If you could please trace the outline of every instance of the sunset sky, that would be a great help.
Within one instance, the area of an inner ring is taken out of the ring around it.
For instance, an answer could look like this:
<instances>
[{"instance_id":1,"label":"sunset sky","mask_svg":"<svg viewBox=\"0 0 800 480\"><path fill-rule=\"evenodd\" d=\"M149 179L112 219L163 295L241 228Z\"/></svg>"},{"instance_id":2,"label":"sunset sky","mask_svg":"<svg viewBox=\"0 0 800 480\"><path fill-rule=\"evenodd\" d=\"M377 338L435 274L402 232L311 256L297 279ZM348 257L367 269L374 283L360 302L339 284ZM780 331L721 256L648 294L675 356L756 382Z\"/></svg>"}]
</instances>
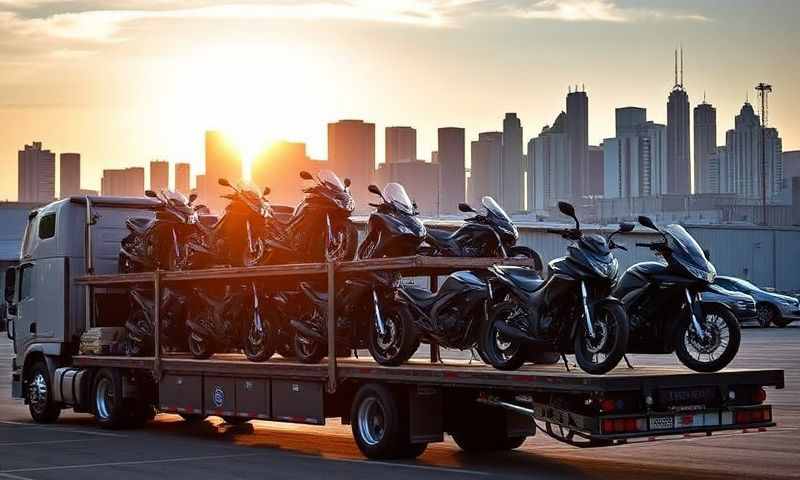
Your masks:
<instances>
[{"instance_id":1,"label":"sunset sky","mask_svg":"<svg viewBox=\"0 0 800 480\"><path fill-rule=\"evenodd\" d=\"M650 120L666 122L666 97L673 83L673 49L682 44L685 52L685 83L693 107L705 95L717 107L719 143L748 94L754 99L753 85L762 80L774 85L769 122L780 130L785 150L800 148L800 2L793 0L750 1L736 0L396 0L239 1L234 3L206 0L0 0L0 161L6 173L0 177L0 198L16 199L17 150L36 139L55 152L76 151L83 155L83 187L99 188L100 169L142 165L155 158L192 162L194 175L202 169L203 130L226 129L250 155L265 143L280 138L308 143L311 157L326 158L326 122L355 117L376 123L378 160L383 159L383 127L408 124L418 129L418 155L425 159L436 146L436 127L465 126L469 141L480 131L501 129L504 111L519 112L526 142L563 109L568 85L585 84L590 103L590 143L613 136L614 107L632 105L647 107Z\"/></svg>"}]
</instances>

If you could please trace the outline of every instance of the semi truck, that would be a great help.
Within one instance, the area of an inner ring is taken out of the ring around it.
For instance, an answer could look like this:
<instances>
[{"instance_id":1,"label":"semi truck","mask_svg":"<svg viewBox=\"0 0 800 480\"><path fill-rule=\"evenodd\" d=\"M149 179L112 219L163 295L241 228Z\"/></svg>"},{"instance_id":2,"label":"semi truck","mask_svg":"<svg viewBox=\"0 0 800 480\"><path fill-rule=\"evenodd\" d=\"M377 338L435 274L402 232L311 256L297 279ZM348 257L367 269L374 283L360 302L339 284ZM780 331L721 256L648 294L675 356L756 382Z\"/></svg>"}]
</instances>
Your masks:
<instances>
[{"instance_id":1,"label":"semi truck","mask_svg":"<svg viewBox=\"0 0 800 480\"><path fill-rule=\"evenodd\" d=\"M394 271L409 277L427 277L433 290L439 277L453 271L486 269L494 263L524 261L507 259L413 257L188 271L165 271L119 274L116 261L128 216L152 217L159 203L146 198L69 197L30 212L18 265L5 271L8 335L13 340L12 395L28 404L34 422L56 422L63 408L94 415L101 428L140 428L158 412L177 413L190 422L217 415L231 424L254 420L323 425L333 418L350 425L359 450L368 458L412 458L421 454L430 442L442 442L448 433L465 452L515 449L537 431L574 446L599 447L685 435L710 435L716 432L766 429L775 425L765 389L784 387L783 370L726 370L714 373L696 373L681 367L619 367L607 375L591 375L569 368L569 364L530 364L517 371L497 371L477 361L441 361L433 344L430 359L415 359L400 367L384 367L366 359L337 357L333 309L338 284L351 275L367 271ZM218 354L203 360L161 349L159 301L153 302L154 334L152 353L139 358L104 352L87 354L79 349L81 337L88 329L122 327L127 316L129 290L133 285L151 287L154 298L160 298L161 288L206 282L261 281L284 286L313 277L328 286L328 358L317 366L277 357L262 363L250 362L235 353Z\"/></svg>"}]
</instances>

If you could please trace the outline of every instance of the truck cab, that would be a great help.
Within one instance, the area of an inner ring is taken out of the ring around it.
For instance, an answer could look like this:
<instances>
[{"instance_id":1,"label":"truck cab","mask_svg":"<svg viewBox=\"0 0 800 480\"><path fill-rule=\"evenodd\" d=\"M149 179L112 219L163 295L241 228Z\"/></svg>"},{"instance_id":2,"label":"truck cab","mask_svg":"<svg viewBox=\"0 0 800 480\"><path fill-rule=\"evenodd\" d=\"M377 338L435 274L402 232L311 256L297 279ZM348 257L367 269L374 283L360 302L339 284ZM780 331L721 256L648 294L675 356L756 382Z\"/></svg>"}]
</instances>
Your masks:
<instances>
[{"instance_id":1,"label":"truck cab","mask_svg":"<svg viewBox=\"0 0 800 480\"><path fill-rule=\"evenodd\" d=\"M71 356L77 353L80 337L86 326L86 297L84 289L74 286L74 279L88 273L116 273L120 242L128 233L125 223L130 216L152 217L159 202L148 198L108 197L68 197L33 210L29 213L20 253L20 264L5 271L4 298L6 302L7 335L13 340L12 381L12 397L24 399L30 405L32 399L52 403L53 392L50 386L56 369L69 363ZM107 301L94 305L95 309L108 309L120 306L119 298L124 296L123 292L102 297ZM91 258L87 258L87 251L92 251Z\"/></svg>"}]
</instances>

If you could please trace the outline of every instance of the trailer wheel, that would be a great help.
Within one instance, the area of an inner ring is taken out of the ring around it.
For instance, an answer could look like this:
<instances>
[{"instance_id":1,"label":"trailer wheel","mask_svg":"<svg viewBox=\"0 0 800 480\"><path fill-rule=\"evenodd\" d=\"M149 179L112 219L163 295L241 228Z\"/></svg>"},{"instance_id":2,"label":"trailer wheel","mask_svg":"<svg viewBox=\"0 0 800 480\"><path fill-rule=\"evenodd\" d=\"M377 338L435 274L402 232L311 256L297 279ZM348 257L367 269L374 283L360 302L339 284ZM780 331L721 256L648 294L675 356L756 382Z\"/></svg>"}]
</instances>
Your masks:
<instances>
[{"instance_id":1,"label":"trailer wheel","mask_svg":"<svg viewBox=\"0 0 800 480\"><path fill-rule=\"evenodd\" d=\"M354 438L360 451L369 459L414 458L422 453L427 445L421 444L410 444L407 419L400 414L400 407L394 394L386 386L375 384L368 384L361 387L355 397L351 410L351 427Z\"/></svg>"},{"instance_id":2,"label":"trailer wheel","mask_svg":"<svg viewBox=\"0 0 800 480\"><path fill-rule=\"evenodd\" d=\"M48 368L43 360L33 364L31 368L27 381L27 397L29 405L29 411L31 416L36 423L53 423L59 418L61 409L53 400L52 383Z\"/></svg>"},{"instance_id":3,"label":"trailer wheel","mask_svg":"<svg viewBox=\"0 0 800 480\"><path fill-rule=\"evenodd\" d=\"M92 398L93 402L92 409L97 422L104 428L113 429L119 429L131 426L136 423L131 413L137 411L136 405L126 405L126 401L122 396L122 376L117 369L103 368L95 375Z\"/></svg>"}]
</instances>

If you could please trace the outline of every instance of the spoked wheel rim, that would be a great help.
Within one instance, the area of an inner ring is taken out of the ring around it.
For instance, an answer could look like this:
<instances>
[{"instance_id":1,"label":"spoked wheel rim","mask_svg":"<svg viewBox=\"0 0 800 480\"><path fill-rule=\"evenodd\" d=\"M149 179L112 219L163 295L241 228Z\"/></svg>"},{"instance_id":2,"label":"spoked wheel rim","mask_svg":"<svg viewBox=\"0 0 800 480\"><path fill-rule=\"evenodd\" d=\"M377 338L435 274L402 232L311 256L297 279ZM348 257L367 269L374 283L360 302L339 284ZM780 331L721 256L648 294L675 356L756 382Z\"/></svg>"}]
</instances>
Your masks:
<instances>
[{"instance_id":1,"label":"spoked wheel rim","mask_svg":"<svg viewBox=\"0 0 800 480\"><path fill-rule=\"evenodd\" d=\"M392 357L398 353L401 347L402 329L401 323L392 315L384 317L384 324L385 334L382 335L377 331L377 346L380 354L385 358Z\"/></svg>"},{"instance_id":2,"label":"spoked wheel rim","mask_svg":"<svg viewBox=\"0 0 800 480\"><path fill-rule=\"evenodd\" d=\"M39 414L43 413L47 409L48 403L48 395L49 391L46 378L41 372L37 372L30 381L29 386L29 400L31 407L36 412Z\"/></svg>"},{"instance_id":3,"label":"spoked wheel rim","mask_svg":"<svg viewBox=\"0 0 800 480\"><path fill-rule=\"evenodd\" d=\"M318 342L314 339L310 337L304 335L298 332L297 335L297 344L299 348L302 355L306 357L310 357L314 355L318 347Z\"/></svg>"},{"instance_id":4,"label":"spoked wheel rim","mask_svg":"<svg viewBox=\"0 0 800 480\"><path fill-rule=\"evenodd\" d=\"M113 386L111 380L108 378L102 377L97 384L95 394L95 400L96 412L99 417L103 419L109 419L112 411L113 411L114 399L114 395Z\"/></svg>"},{"instance_id":5,"label":"spoked wheel rim","mask_svg":"<svg viewBox=\"0 0 800 480\"><path fill-rule=\"evenodd\" d=\"M719 359L727 349L730 344L730 330L727 323L723 317L715 313L706 313L704 319L702 326L705 335L702 338L698 336L691 325L686 330L684 337L684 341L687 352L696 362L711 363Z\"/></svg>"},{"instance_id":6,"label":"spoked wheel rim","mask_svg":"<svg viewBox=\"0 0 800 480\"><path fill-rule=\"evenodd\" d=\"M208 350L208 345L206 340L202 338L195 334L190 334L189 339L189 345L191 353L196 356L201 357L207 354Z\"/></svg>"},{"instance_id":7,"label":"spoked wheel rim","mask_svg":"<svg viewBox=\"0 0 800 480\"><path fill-rule=\"evenodd\" d=\"M610 324L608 313L604 312L601 316L596 317L594 324L593 322L594 338L587 335L584 341L586 351L593 363L598 364L605 362L607 360L610 347L612 342L611 340L612 328Z\"/></svg>"},{"instance_id":8,"label":"spoked wheel rim","mask_svg":"<svg viewBox=\"0 0 800 480\"><path fill-rule=\"evenodd\" d=\"M266 338L267 334L265 329L259 330L255 322L251 322L248 332L247 340L245 347L251 355L255 356L262 353L266 345Z\"/></svg>"},{"instance_id":9,"label":"spoked wheel rim","mask_svg":"<svg viewBox=\"0 0 800 480\"><path fill-rule=\"evenodd\" d=\"M377 445L383 438L386 432L385 415L382 404L375 398L368 398L363 401L359 407L357 420L359 432L361 437L366 444L372 446Z\"/></svg>"},{"instance_id":10,"label":"spoked wheel rim","mask_svg":"<svg viewBox=\"0 0 800 480\"><path fill-rule=\"evenodd\" d=\"M495 320L491 326L491 330L490 334L494 352L492 353L500 360L505 362L511 359L518 353L521 346L520 342L509 338L501 332L497 327L497 322L501 322L509 324L512 319L520 313L515 309L509 308L500 315Z\"/></svg>"}]
</instances>

